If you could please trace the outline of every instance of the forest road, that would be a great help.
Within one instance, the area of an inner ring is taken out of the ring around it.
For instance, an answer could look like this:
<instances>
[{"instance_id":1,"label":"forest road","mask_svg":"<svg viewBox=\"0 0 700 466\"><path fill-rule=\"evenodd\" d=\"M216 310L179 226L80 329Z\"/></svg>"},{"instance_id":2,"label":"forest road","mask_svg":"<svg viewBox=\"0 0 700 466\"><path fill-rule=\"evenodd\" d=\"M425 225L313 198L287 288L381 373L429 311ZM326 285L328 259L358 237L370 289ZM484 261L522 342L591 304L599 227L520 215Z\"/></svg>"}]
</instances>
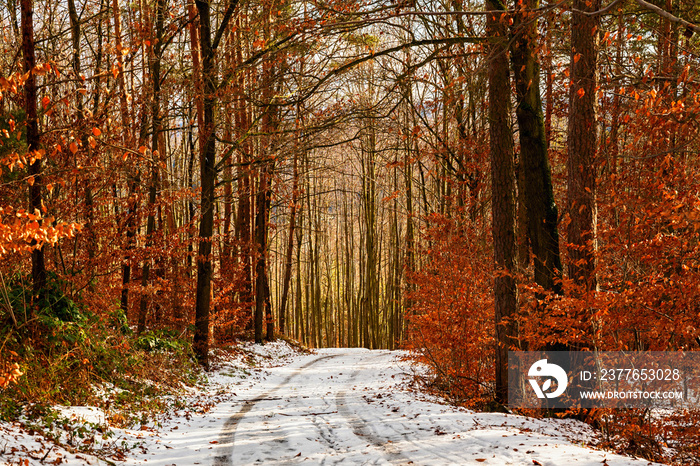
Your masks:
<instances>
[{"instance_id":1,"label":"forest road","mask_svg":"<svg viewBox=\"0 0 700 466\"><path fill-rule=\"evenodd\" d=\"M339 349L330 354L313 355L292 365L270 369L269 386L261 389L262 394L243 402L239 409L226 420L218 439L218 456L214 457L213 464L217 466L231 466L247 464L390 464L399 465L424 463L411 458L411 450L425 454L427 445L416 445L416 436L433 436L435 431L407 420L399 406L385 403L381 385L376 384L383 378L387 380L387 389L392 383L392 377L387 374L396 372L396 354L389 351L371 351L360 349ZM434 451L433 460L442 459L443 464L460 463L457 457L445 458L443 452Z\"/></svg>"},{"instance_id":2,"label":"forest road","mask_svg":"<svg viewBox=\"0 0 700 466\"><path fill-rule=\"evenodd\" d=\"M482 465L511 466L574 464L578 466L647 466L649 461L618 456L608 452L587 448L582 442L593 433L587 425L572 420L538 419L499 413L477 413L435 402L410 391L404 386L410 379L410 363L403 359L408 354L397 351L335 348L317 350L316 354L296 356L283 365L264 369L247 390L238 393L246 393L200 425L214 429L199 429L199 452L211 451L206 457L192 458L191 464L213 464L217 466L268 465L367 465L478 466Z\"/></svg>"}]
</instances>

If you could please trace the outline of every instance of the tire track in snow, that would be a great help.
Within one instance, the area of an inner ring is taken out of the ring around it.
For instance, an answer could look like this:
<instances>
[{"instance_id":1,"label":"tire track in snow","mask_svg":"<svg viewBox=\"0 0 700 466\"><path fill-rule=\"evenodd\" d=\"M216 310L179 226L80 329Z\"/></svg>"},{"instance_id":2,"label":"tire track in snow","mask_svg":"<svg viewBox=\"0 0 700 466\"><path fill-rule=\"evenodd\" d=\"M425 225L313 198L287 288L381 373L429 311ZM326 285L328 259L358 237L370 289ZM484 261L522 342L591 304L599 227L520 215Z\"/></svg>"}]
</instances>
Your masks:
<instances>
[{"instance_id":1,"label":"tire track in snow","mask_svg":"<svg viewBox=\"0 0 700 466\"><path fill-rule=\"evenodd\" d=\"M391 464L413 464L413 461L403 455L399 449L394 445L390 439L382 438L375 434L371 428L369 423L357 414L352 412L348 406L348 399L347 390L341 390L336 395L336 404L338 409L338 413L343 416L350 426L353 432L356 436L369 442L380 450L387 461ZM366 364L361 367L356 369L350 376L348 383L348 387L357 377L361 371L370 369ZM366 359L365 362L384 357L387 355L381 354Z\"/></svg>"},{"instance_id":2,"label":"tire track in snow","mask_svg":"<svg viewBox=\"0 0 700 466\"><path fill-rule=\"evenodd\" d=\"M247 413L249 413L257 403L268 398L277 391L286 385L295 377L300 374L303 370L316 364L324 360L336 357L340 355L330 355L319 357L298 368L295 372L286 377L281 383L274 388L250 400L246 400L240 410L229 418L225 423L219 437L219 442L220 448L228 450L226 454L217 455L214 459L213 466L233 466L232 457L235 435L239 423Z\"/></svg>"},{"instance_id":3,"label":"tire track in snow","mask_svg":"<svg viewBox=\"0 0 700 466\"><path fill-rule=\"evenodd\" d=\"M394 422L386 422L381 417L375 416L370 419L355 416L359 421L361 426L370 426L381 423L384 427L393 431L396 435L393 440L385 435L383 436L383 441L395 451L400 452L397 459L404 461L397 464L420 464L420 459L411 456L412 450L407 451L407 446L413 447L417 452L430 452L430 458L435 459L439 458L445 461L443 464L460 464L466 460L458 454L446 454L431 446L429 437L425 436L422 438L416 437L416 426L412 427L404 421L399 422L400 429ZM429 432L431 436L434 431L434 427L440 427L431 423L430 427L417 428L420 431ZM473 441L482 445L486 449L490 444L474 438ZM362 368L351 375L351 380L357 377ZM382 439L370 432L380 444ZM376 355L373 359L380 357L384 355ZM379 446L377 442L373 445ZM400 444L392 442L402 442Z\"/></svg>"}]
</instances>

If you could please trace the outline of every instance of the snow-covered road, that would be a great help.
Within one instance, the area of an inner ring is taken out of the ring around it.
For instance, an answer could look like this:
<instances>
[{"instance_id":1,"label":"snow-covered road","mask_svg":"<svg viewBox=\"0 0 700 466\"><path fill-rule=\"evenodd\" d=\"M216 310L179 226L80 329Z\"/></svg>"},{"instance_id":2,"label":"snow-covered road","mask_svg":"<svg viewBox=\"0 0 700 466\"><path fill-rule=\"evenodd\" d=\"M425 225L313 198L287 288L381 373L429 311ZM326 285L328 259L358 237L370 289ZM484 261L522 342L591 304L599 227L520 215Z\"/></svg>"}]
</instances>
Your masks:
<instances>
[{"instance_id":1,"label":"snow-covered road","mask_svg":"<svg viewBox=\"0 0 700 466\"><path fill-rule=\"evenodd\" d=\"M122 431L110 441L129 445L130 453L123 465L160 465L164 466L213 465L218 466L303 464L316 465L333 464L356 465L404 464L425 465L535 465L558 466L568 464L595 466L646 465L650 462L620 456L587 447L583 444L594 437L588 425L570 420L536 419L506 414L478 413L438 403L406 389L411 363L402 359L406 353L357 349L323 349L311 354L296 354L283 342L262 346L249 345L239 356L222 363L209 375L209 383L190 393L190 408L165 418L156 426L143 430ZM0 426L0 437L10 440L3 451L16 444L24 450L12 455L11 465L23 457L31 464L44 464L38 460L46 449L36 439L7 426ZM82 454L70 453L58 447L50 451L49 460L60 455L66 465L104 464L101 460Z\"/></svg>"},{"instance_id":2,"label":"snow-covered road","mask_svg":"<svg viewBox=\"0 0 700 466\"><path fill-rule=\"evenodd\" d=\"M299 357L287 365L269 369L269 375L249 390L245 401L233 404L230 416L225 419L206 462L219 466L261 464L381 464L463 465L472 464L513 465L560 465L565 464L598 465L649 464L574 445L591 435L586 425L572 421L536 420L501 414L478 414L416 399L414 395L399 388L408 364L399 360L394 352L357 349L326 349L311 355Z\"/></svg>"}]
</instances>

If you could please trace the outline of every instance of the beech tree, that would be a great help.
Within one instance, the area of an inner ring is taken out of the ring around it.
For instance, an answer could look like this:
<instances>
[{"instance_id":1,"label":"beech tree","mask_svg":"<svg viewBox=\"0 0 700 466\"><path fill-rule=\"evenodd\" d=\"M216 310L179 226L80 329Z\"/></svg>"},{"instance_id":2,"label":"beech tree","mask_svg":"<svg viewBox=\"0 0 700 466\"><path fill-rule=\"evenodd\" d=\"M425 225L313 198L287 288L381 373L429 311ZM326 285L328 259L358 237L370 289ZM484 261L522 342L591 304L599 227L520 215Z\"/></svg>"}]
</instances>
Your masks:
<instances>
[{"instance_id":1,"label":"beech tree","mask_svg":"<svg viewBox=\"0 0 700 466\"><path fill-rule=\"evenodd\" d=\"M516 11L513 26L514 35L511 45L511 59L516 92L516 113L520 146L518 174L518 187L525 212L525 224L520 226L527 232L527 244L531 248L534 261L534 281L545 290L561 294L561 276L562 266L559 252L558 213L552 185L548 151L548 143L546 135L540 86L540 65L537 52L538 44L538 21L536 12L540 5L538 0L527 0L516 4ZM525 263L528 258L520 258ZM526 248L525 253L530 254Z\"/></svg>"},{"instance_id":2,"label":"beech tree","mask_svg":"<svg viewBox=\"0 0 700 466\"><path fill-rule=\"evenodd\" d=\"M27 149L29 156L29 174L30 178L29 199L30 213L40 218L44 215L44 208L42 196L42 159L45 152L40 145L40 140L37 103L36 67L33 17L34 13L33 0L20 0L21 18L23 70L26 75L24 86ZM44 253L44 245L34 242L32 253L32 276L34 297L38 298L43 291L46 284L47 276Z\"/></svg>"},{"instance_id":3,"label":"beech tree","mask_svg":"<svg viewBox=\"0 0 700 466\"><path fill-rule=\"evenodd\" d=\"M599 10L600 1L576 1L572 4L574 9L571 30L571 82L569 102L567 182L567 207L569 218L567 240L570 245L569 252L569 277L582 287L583 292L597 289L596 268L596 173L597 128L596 117L597 100L596 95L598 65L597 67L598 20L596 15L586 15Z\"/></svg>"},{"instance_id":4,"label":"beech tree","mask_svg":"<svg viewBox=\"0 0 700 466\"><path fill-rule=\"evenodd\" d=\"M217 85L215 54L237 3L235 0L230 3L214 37L212 38L210 7L208 2L196 0L195 4L197 8L199 28L199 54L202 64L203 120L199 132L199 138L204 141L200 158L200 172L201 192L200 203L201 217L199 231L197 257L197 275L195 319L194 350L201 364L208 368L208 361L210 334L209 321L211 300L212 264L212 238L214 227L215 187L217 175L216 148L216 121L215 108Z\"/></svg>"},{"instance_id":5,"label":"beech tree","mask_svg":"<svg viewBox=\"0 0 700 466\"><path fill-rule=\"evenodd\" d=\"M515 281L516 249L515 236L515 187L513 139L510 121L510 85L508 61L508 32L504 14L489 13L487 17L487 31L493 42L489 56L489 140L491 162L493 225L495 276L494 283L495 305L496 357L496 399L503 404L508 401L508 352L515 339L514 323L512 319L517 311L517 295ZM487 0L486 9L490 11L506 11L504 3Z\"/></svg>"}]
</instances>

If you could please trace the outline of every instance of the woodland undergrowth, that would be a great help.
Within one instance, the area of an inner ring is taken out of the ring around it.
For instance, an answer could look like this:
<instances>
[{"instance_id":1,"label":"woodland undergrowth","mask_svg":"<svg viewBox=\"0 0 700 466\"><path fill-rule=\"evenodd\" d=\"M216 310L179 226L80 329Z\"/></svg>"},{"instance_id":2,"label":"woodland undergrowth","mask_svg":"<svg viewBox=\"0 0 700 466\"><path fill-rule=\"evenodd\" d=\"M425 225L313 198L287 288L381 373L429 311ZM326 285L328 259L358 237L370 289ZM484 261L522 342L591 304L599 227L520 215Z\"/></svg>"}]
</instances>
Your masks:
<instances>
[{"instance_id":1,"label":"woodland undergrowth","mask_svg":"<svg viewBox=\"0 0 700 466\"><path fill-rule=\"evenodd\" d=\"M18 276L3 279L3 302L0 308L0 351L3 355L0 370L4 375L0 385L0 421L18 422L30 431L35 431L70 448L119 460L126 445L119 445L109 441L111 428L138 428L156 423L159 416L171 410L183 407L180 394L200 380L201 372L194 359L186 331L154 330L137 335L128 325L124 312L115 305L110 312L94 312L69 283L50 273L45 291L30 309L27 303L32 290L26 277ZM104 423L77 422L61 415L60 406L94 406L104 413ZM103 439L96 443L95 436Z\"/></svg>"}]
</instances>

